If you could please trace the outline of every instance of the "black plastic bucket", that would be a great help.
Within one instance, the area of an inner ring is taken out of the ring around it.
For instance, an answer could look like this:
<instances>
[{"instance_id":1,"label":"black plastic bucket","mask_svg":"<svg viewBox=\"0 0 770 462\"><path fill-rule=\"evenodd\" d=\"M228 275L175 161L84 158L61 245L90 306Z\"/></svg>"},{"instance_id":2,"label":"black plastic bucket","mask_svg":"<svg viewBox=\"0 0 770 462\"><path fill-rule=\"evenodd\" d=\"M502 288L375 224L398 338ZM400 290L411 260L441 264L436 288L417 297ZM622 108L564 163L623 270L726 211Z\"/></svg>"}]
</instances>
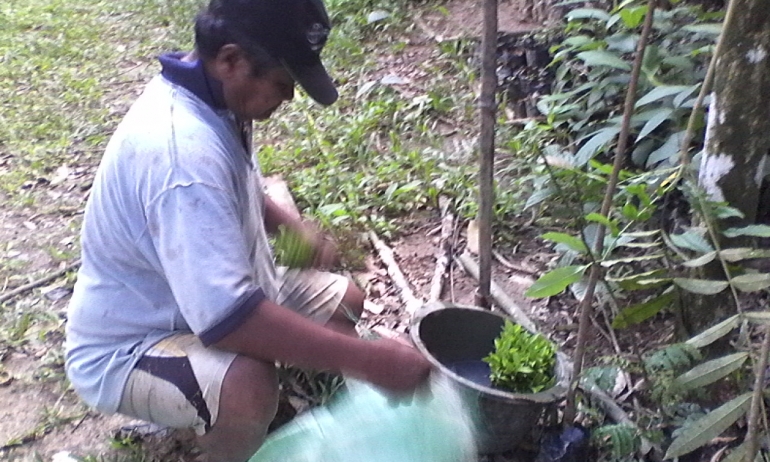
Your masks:
<instances>
[{"instance_id":1,"label":"black plastic bucket","mask_svg":"<svg viewBox=\"0 0 770 462\"><path fill-rule=\"evenodd\" d=\"M499 453L512 449L529 436L546 408L564 399L569 385L568 361L565 355L558 353L555 370L556 386L538 393L513 393L478 383L456 373L457 365L478 362L494 350L494 339L499 336L506 319L514 321L499 313L474 307L438 303L426 306L415 314L411 322L410 335L417 348L443 373L457 383L477 410L477 427L479 448L482 453Z\"/></svg>"}]
</instances>

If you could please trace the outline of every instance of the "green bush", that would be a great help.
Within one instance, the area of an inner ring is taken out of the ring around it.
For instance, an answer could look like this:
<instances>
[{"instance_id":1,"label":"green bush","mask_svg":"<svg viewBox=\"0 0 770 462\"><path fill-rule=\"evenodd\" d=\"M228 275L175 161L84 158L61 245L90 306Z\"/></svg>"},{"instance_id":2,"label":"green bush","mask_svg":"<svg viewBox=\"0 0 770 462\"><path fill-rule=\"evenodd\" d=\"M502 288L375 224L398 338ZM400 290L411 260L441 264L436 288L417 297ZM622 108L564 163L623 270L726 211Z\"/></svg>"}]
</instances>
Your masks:
<instances>
[{"instance_id":1,"label":"green bush","mask_svg":"<svg viewBox=\"0 0 770 462\"><path fill-rule=\"evenodd\" d=\"M556 358L556 347L551 341L539 334L534 334L527 331L519 325L506 320L501 333L495 340L495 350L483 359L490 365L491 372L490 377L493 385L499 388L521 393L536 393L552 386L554 382L554 369Z\"/></svg>"}]
</instances>

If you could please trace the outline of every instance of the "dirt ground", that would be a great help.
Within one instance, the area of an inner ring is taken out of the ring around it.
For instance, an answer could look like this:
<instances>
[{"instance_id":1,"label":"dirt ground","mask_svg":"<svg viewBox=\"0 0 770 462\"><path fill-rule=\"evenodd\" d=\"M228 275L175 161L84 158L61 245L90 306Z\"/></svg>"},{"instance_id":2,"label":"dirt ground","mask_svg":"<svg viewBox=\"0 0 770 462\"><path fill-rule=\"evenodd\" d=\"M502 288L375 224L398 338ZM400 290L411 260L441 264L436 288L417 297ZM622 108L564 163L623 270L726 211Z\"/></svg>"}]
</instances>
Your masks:
<instances>
[{"instance_id":1,"label":"dirt ground","mask_svg":"<svg viewBox=\"0 0 770 462\"><path fill-rule=\"evenodd\" d=\"M118 460L127 450L113 448L117 431L131 420L120 416L107 416L88 410L62 380L61 333L74 274L70 271L19 295L8 305L39 313L45 320L34 342L8 346L0 352L0 460L51 460L56 453L67 452L78 455L101 455L106 460ZM13 207L4 204L0 207L0 242L6 243L3 257L23 262L19 271L4 282L3 294L43 277L55 275L77 261L75 245L84 202L90 187L98 154L72 151L69 163L46 177L23 186L38 193L36 202L31 206ZM518 243L514 248L497 249L503 257L494 261L493 279L544 332L549 332L567 351L573 346L575 333L574 302L568 298L555 298L532 302L521 295L556 256L537 237L539 231L522 227ZM481 12L477 2L457 0L445 3L446 13L416 11L414 39L403 52L409 59L392 55L382 62L382 72L395 70L404 75L420 75L409 66L438 41L459 36L477 36L481 29ZM435 256L440 234L441 218L438 212L428 212L405 223L402 236L387 244L393 249L400 268L418 297L427 300L435 266ZM363 321L367 329L385 328L387 332L405 333L408 319L403 310L403 301L376 252L371 250L365 270L353 276L366 287L371 303ZM460 304L473 304L477 282L455 263L450 270L442 300ZM518 4L503 1L500 6L500 30L511 32L534 29L539 25L517 21ZM172 438L167 438L151 451L157 460L188 460L192 456ZM136 84L114 97L114 111L123 112L148 74L136 71ZM452 243L456 255L464 250L466 242L465 223L456 223ZM64 261L51 255L51 248L71 255ZM519 460L512 455L497 460ZM657 335L661 341L667 333ZM0 169L5 160L0 156Z\"/></svg>"}]
</instances>

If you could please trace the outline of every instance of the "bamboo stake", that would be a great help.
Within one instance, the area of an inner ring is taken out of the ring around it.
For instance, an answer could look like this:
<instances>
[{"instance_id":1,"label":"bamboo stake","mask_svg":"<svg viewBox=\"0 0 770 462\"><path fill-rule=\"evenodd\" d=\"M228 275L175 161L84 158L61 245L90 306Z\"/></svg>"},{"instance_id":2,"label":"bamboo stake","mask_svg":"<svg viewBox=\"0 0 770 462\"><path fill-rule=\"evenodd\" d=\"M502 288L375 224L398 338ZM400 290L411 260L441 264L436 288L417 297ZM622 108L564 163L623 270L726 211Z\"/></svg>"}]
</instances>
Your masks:
<instances>
[{"instance_id":1,"label":"bamboo stake","mask_svg":"<svg viewBox=\"0 0 770 462\"><path fill-rule=\"evenodd\" d=\"M482 82L479 109L481 121L479 146L480 154L479 188L480 196L480 203L478 215L479 229L479 287L476 296L476 303L481 306L489 307L489 301L491 281L492 245L492 227L494 195L493 172L495 142L496 94L497 86L496 63L497 31L497 0L483 0L484 33L482 39L482 61L481 78Z\"/></svg>"}]
</instances>

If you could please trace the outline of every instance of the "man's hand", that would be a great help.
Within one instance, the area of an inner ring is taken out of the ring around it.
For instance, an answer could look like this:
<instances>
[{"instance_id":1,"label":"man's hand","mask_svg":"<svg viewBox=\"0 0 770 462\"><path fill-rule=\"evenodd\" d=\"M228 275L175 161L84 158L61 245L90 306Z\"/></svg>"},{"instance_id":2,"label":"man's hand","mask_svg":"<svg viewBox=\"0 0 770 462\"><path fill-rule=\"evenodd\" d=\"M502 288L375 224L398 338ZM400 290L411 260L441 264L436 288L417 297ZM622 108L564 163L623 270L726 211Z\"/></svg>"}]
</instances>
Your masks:
<instances>
[{"instance_id":1,"label":"man's hand","mask_svg":"<svg viewBox=\"0 0 770 462\"><path fill-rule=\"evenodd\" d=\"M416 349L388 339L369 341L371 349L367 363L361 373L363 373L362 379L391 392L398 394L411 393L426 381L432 369L431 363Z\"/></svg>"},{"instance_id":2,"label":"man's hand","mask_svg":"<svg viewBox=\"0 0 770 462\"><path fill-rule=\"evenodd\" d=\"M314 248L315 253L312 264L313 268L326 269L336 267L340 262L340 255L338 247L332 239L320 235L315 241Z\"/></svg>"}]
</instances>

